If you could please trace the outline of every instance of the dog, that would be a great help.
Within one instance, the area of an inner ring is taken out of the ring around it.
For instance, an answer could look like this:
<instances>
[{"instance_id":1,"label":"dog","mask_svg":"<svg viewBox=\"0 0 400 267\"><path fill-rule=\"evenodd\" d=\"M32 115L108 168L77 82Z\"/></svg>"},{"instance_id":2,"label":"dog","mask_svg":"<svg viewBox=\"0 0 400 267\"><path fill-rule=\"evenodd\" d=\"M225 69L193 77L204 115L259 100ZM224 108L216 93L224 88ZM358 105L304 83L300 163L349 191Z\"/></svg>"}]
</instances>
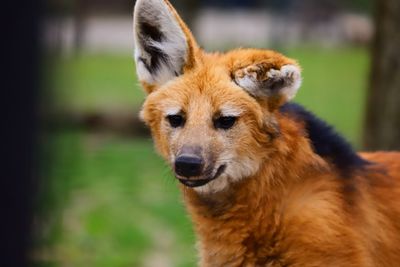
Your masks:
<instances>
[{"instance_id":1,"label":"dog","mask_svg":"<svg viewBox=\"0 0 400 267\"><path fill-rule=\"evenodd\" d=\"M147 95L141 113L142 120L149 126L158 152L171 166L182 190L186 207L191 216L199 242L200 266L266 266L273 267L294 266L388 267L400 266L400 153L355 153L344 139L327 124L299 105L291 103L301 84L301 68L296 61L274 51L258 49L238 49L224 53L207 53L200 48L191 32L168 0L137 0L134 12L134 32L135 58L138 77Z\"/></svg>"}]
</instances>

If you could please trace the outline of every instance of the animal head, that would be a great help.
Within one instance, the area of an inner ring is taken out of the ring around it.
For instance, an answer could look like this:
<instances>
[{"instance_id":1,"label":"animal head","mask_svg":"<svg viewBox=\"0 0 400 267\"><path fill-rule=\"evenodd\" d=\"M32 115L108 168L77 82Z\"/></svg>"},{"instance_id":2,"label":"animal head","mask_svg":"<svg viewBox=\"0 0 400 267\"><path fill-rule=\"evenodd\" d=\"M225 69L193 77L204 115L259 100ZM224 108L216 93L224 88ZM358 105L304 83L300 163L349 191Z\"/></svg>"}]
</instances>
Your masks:
<instances>
[{"instance_id":1,"label":"animal head","mask_svg":"<svg viewBox=\"0 0 400 267\"><path fill-rule=\"evenodd\" d=\"M150 127L157 150L171 166L177 179L183 184L203 193L212 193L227 189L231 184L255 175L274 147L272 142L279 129L276 118L279 107L294 97L301 84L300 68L295 61L276 52L268 50L246 49L239 49L224 53L208 53L200 49L192 34L168 0L137 0L134 15L135 58L138 77L147 95L141 114L142 119Z\"/></svg>"}]
</instances>

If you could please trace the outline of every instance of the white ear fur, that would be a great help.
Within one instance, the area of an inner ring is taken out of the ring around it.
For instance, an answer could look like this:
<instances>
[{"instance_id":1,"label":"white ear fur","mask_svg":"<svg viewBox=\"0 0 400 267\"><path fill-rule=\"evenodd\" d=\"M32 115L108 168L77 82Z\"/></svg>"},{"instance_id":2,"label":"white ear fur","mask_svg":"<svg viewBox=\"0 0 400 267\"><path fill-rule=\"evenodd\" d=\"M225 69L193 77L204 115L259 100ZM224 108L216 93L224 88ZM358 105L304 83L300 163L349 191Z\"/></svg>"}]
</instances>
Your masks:
<instances>
[{"instance_id":1,"label":"white ear fur","mask_svg":"<svg viewBox=\"0 0 400 267\"><path fill-rule=\"evenodd\" d=\"M152 85L161 85L181 74L185 63L188 57L188 42L184 32L182 29L176 16L164 0L137 0L134 11L134 27L135 59L137 68L137 72L140 80Z\"/></svg>"},{"instance_id":2,"label":"white ear fur","mask_svg":"<svg viewBox=\"0 0 400 267\"><path fill-rule=\"evenodd\" d=\"M301 85L302 81L300 68L295 65L284 65L280 70L270 69L263 77L259 77L260 70L260 66L252 66L242 69L235 74L235 82L250 94L256 97L269 97L279 95L284 96L288 102L293 99Z\"/></svg>"}]
</instances>

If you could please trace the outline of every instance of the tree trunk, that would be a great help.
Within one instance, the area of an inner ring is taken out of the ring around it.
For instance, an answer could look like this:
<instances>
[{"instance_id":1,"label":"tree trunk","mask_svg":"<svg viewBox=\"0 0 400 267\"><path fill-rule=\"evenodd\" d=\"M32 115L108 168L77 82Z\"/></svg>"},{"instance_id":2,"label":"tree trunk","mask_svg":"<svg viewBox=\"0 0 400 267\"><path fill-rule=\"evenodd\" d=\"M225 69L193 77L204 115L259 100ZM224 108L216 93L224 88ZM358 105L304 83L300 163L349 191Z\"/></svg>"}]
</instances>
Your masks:
<instances>
[{"instance_id":1,"label":"tree trunk","mask_svg":"<svg viewBox=\"0 0 400 267\"><path fill-rule=\"evenodd\" d=\"M400 0L375 0L376 10L375 23L376 29L376 33L373 45L372 57L371 80L368 97L366 124L366 130L364 140L366 150L400 150Z\"/></svg>"}]
</instances>

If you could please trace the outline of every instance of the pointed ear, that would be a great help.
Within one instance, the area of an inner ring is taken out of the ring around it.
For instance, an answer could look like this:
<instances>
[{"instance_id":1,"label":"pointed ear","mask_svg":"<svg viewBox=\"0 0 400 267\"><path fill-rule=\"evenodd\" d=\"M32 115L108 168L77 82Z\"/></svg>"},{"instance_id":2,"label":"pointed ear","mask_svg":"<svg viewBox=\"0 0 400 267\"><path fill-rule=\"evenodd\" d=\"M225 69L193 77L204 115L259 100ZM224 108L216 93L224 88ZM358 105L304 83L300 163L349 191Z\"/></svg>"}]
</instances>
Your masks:
<instances>
[{"instance_id":1,"label":"pointed ear","mask_svg":"<svg viewBox=\"0 0 400 267\"><path fill-rule=\"evenodd\" d=\"M267 108L271 111L275 110L285 103L293 99L300 87L302 81L300 68L295 61L288 59L283 61L280 57L279 64L275 64L269 58L266 62L255 63L242 68L237 69L233 74L235 83L257 99L268 105Z\"/></svg>"},{"instance_id":2,"label":"pointed ear","mask_svg":"<svg viewBox=\"0 0 400 267\"><path fill-rule=\"evenodd\" d=\"M135 58L139 80L144 84L146 89L149 93L155 88L182 74L186 70L192 67L195 63L194 53L197 45L191 33L170 3L166 0L137 0L134 11L134 29L135 51Z\"/></svg>"}]
</instances>

